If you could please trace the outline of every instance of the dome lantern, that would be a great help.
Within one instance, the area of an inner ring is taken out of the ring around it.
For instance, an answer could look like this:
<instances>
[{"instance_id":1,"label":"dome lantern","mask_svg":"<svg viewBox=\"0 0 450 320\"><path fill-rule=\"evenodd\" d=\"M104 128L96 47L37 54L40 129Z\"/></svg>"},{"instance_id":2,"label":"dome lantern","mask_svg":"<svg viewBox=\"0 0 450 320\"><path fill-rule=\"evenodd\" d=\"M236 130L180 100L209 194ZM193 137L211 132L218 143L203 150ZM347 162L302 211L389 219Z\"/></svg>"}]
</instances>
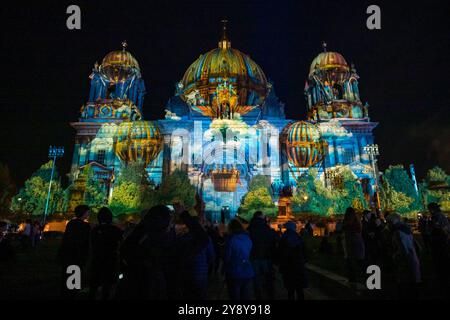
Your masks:
<instances>
[{"instance_id":1,"label":"dome lantern","mask_svg":"<svg viewBox=\"0 0 450 320\"><path fill-rule=\"evenodd\" d=\"M226 24L228 21L229 20L224 19L220 21L223 23L222 32L222 37L218 45L220 49L227 49L231 48L231 43L228 39L226 31L227 31Z\"/></svg>"}]
</instances>

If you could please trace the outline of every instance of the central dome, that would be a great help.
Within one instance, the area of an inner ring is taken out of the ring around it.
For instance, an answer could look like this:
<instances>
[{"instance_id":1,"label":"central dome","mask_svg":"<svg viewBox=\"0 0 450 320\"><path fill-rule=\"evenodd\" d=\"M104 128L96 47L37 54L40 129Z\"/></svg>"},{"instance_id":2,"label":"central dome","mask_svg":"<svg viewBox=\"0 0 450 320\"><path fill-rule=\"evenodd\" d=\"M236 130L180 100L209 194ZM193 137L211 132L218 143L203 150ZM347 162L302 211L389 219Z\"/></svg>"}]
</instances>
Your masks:
<instances>
[{"instance_id":1,"label":"central dome","mask_svg":"<svg viewBox=\"0 0 450 320\"><path fill-rule=\"evenodd\" d=\"M205 104L212 105L212 97L216 91L218 85L225 81L230 84L236 89L239 100L239 105L244 106L252 106L261 105L268 93L269 88L265 74L259 66L247 55L236 49L231 48L231 44L224 33L218 47L202 55L189 66L178 86L179 91L184 100L188 100L194 92L198 92L201 96Z\"/></svg>"}]
</instances>

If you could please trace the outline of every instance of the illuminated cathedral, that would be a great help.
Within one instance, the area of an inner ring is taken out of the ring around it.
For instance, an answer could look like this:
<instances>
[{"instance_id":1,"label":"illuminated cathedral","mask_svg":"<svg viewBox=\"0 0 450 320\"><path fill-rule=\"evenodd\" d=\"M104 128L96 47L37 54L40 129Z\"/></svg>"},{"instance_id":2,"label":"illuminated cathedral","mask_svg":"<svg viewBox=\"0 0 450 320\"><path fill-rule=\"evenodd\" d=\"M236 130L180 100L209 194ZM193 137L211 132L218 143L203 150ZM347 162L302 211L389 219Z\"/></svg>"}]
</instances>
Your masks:
<instances>
[{"instance_id":1,"label":"illuminated cathedral","mask_svg":"<svg viewBox=\"0 0 450 320\"><path fill-rule=\"evenodd\" d=\"M149 178L156 186L176 168L185 171L204 203L206 216L215 217L224 208L235 214L248 190L249 181L256 175L264 175L270 178L274 203L286 187L295 188L297 178L311 168L317 168L317 178L330 187L334 187L336 172L348 167L360 181L369 200L373 196L375 179L368 154L364 152L364 147L374 143L373 130L378 124L370 121L368 105L362 103L358 90L359 78L353 65L349 65L341 54L327 50L325 42L322 51L313 59L309 70L305 74L304 93L306 97L307 120L287 119L284 112L284 105L277 97L274 87L268 80L261 67L246 54L232 47L224 24L223 33L217 47L199 56L187 69L166 106L164 119L149 121L143 119L144 98L146 89L138 61L127 49L125 41L122 49L108 53L99 65L95 64L90 77L89 99L81 108L79 120L70 124L76 130L75 145L70 178L76 184L80 172L89 165L110 196L114 188L115 179L124 165L133 161L144 161Z\"/></svg>"}]
</instances>

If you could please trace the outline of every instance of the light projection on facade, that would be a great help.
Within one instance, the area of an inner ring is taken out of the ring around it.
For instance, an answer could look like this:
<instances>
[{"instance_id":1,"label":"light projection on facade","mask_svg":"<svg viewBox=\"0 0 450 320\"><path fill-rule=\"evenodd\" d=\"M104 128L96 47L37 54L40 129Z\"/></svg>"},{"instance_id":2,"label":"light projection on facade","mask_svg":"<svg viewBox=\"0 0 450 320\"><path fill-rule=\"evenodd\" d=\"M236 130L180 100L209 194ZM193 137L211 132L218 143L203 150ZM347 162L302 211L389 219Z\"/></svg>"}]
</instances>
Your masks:
<instances>
[{"instance_id":1,"label":"light projection on facade","mask_svg":"<svg viewBox=\"0 0 450 320\"><path fill-rule=\"evenodd\" d=\"M79 121L71 123L76 132L71 178L74 182L80 169L89 164L107 181L104 188L113 188L113 179L127 162L141 160L146 164L149 179L158 184L175 169L184 170L205 204L206 215L214 218L225 207L235 214L253 176L266 175L272 183L272 198L277 202L284 187L295 187L297 177L313 166L317 169L319 179L326 183L327 178L342 168L348 168L366 185L369 199L373 192L374 178L368 155L364 151L364 147L374 143L373 130L378 124L370 121L367 104L362 104L358 89L359 78L353 65L349 66L341 54L324 49L312 61L310 69L305 71L306 84L304 90L307 108L307 119L287 119L284 113L284 105L277 97L274 86L268 80L261 67L247 55L232 47L225 26L218 47L200 55L186 70L180 81L176 82L175 94L161 110L167 111L165 118L148 122L143 119L143 101L146 90L138 62L124 44L122 49L107 54L100 65L95 64L91 76L91 87L88 100L81 110Z\"/></svg>"},{"instance_id":2,"label":"light projection on facade","mask_svg":"<svg viewBox=\"0 0 450 320\"><path fill-rule=\"evenodd\" d=\"M157 157L162 149L162 138L159 129L155 123L148 121L128 121L126 122L122 122L118 127L115 139L115 147L114 147L116 155L125 163L134 162L141 162L146 166Z\"/></svg>"}]
</instances>

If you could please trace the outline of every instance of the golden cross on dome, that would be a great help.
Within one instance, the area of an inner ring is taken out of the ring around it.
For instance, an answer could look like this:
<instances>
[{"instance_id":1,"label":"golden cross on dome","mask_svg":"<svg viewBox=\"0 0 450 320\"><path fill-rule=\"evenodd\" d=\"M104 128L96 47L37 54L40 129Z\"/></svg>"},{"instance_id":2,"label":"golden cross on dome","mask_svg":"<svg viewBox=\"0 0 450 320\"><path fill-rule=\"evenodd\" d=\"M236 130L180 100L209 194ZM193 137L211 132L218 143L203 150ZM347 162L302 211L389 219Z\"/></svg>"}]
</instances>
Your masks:
<instances>
[{"instance_id":1,"label":"golden cross on dome","mask_svg":"<svg viewBox=\"0 0 450 320\"><path fill-rule=\"evenodd\" d=\"M223 29L222 41L225 40L227 40L226 29L226 25L228 21L227 19L222 19L221 21L223 25L222 29Z\"/></svg>"},{"instance_id":2,"label":"golden cross on dome","mask_svg":"<svg viewBox=\"0 0 450 320\"><path fill-rule=\"evenodd\" d=\"M123 51L125 51L128 45L127 46L127 42L125 39L122 43Z\"/></svg>"},{"instance_id":3,"label":"golden cross on dome","mask_svg":"<svg viewBox=\"0 0 450 320\"><path fill-rule=\"evenodd\" d=\"M223 27L222 28L223 32L221 40L219 42L219 48L224 49L229 49L231 45L230 41L228 40L226 32L227 28L226 27L226 23L229 21L226 19L224 19L220 21L223 23Z\"/></svg>"},{"instance_id":4,"label":"golden cross on dome","mask_svg":"<svg viewBox=\"0 0 450 320\"><path fill-rule=\"evenodd\" d=\"M326 52L327 52L327 44L324 40L322 43L323 51Z\"/></svg>"}]
</instances>

